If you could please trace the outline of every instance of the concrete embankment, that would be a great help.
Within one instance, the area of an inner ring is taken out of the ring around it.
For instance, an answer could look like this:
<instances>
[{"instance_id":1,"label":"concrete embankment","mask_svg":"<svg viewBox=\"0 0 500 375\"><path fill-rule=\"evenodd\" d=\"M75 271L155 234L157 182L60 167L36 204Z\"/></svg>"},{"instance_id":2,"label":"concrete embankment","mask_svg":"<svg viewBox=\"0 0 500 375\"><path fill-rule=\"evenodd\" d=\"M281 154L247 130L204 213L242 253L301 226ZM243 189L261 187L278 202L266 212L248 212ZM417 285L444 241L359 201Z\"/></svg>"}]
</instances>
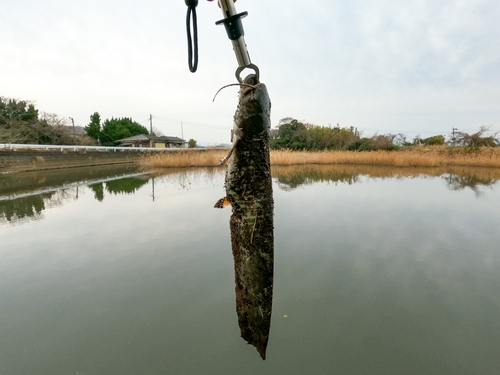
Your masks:
<instances>
[{"instance_id":1,"label":"concrete embankment","mask_svg":"<svg viewBox=\"0 0 500 375\"><path fill-rule=\"evenodd\" d=\"M140 151L91 151L79 150L75 151L65 150L61 151L57 150L0 150L0 173L8 173L32 171L69 168L132 163L137 162L144 153Z\"/></svg>"}]
</instances>

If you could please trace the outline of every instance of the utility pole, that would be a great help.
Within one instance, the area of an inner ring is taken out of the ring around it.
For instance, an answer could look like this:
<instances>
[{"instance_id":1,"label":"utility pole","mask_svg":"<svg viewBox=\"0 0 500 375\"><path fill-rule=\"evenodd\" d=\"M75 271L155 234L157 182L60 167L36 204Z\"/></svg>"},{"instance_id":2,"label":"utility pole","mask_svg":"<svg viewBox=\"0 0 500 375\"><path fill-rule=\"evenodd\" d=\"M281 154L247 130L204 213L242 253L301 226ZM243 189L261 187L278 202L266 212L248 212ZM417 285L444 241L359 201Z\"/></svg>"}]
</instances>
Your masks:
<instances>
[{"instance_id":1,"label":"utility pole","mask_svg":"<svg viewBox=\"0 0 500 375\"><path fill-rule=\"evenodd\" d=\"M458 128L452 127L452 132L453 146L457 145L456 144L455 135L455 131L459 129L456 129Z\"/></svg>"},{"instance_id":2,"label":"utility pole","mask_svg":"<svg viewBox=\"0 0 500 375\"><path fill-rule=\"evenodd\" d=\"M181 138L184 142L183 133L183 124L181 120Z\"/></svg>"},{"instance_id":3,"label":"utility pole","mask_svg":"<svg viewBox=\"0 0 500 375\"><path fill-rule=\"evenodd\" d=\"M151 136L153 131L152 128L152 116L150 113L150 134Z\"/></svg>"},{"instance_id":4,"label":"utility pole","mask_svg":"<svg viewBox=\"0 0 500 375\"><path fill-rule=\"evenodd\" d=\"M154 203L155 199L155 195L154 184L155 180L153 176L152 178L152 199Z\"/></svg>"},{"instance_id":5,"label":"utility pole","mask_svg":"<svg viewBox=\"0 0 500 375\"><path fill-rule=\"evenodd\" d=\"M72 121L73 133L73 143L76 144L76 134L75 130L74 119L71 117L68 118Z\"/></svg>"}]
</instances>

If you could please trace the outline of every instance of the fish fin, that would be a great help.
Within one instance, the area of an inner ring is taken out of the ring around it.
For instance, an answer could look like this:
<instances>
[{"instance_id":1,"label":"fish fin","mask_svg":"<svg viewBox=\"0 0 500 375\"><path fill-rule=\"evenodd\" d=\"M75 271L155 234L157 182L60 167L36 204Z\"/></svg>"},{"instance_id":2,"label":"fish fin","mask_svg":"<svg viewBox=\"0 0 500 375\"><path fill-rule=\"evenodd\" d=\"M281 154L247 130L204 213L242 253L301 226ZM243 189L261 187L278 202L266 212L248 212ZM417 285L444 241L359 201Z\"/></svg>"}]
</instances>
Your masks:
<instances>
[{"instance_id":1,"label":"fish fin","mask_svg":"<svg viewBox=\"0 0 500 375\"><path fill-rule=\"evenodd\" d=\"M220 209L227 207L231 205L231 204L227 196L224 197L220 199L215 203L214 208L222 208Z\"/></svg>"},{"instance_id":2,"label":"fish fin","mask_svg":"<svg viewBox=\"0 0 500 375\"><path fill-rule=\"evenodd\" d=\"M232 154L236 147L241 137L241 133L242 134L240 129L236 128L235 133L234 132L235 139L233 144L229 152L225 157L220 160L219 165L220 166L225 164Z\"/></svg>"},{"instance_id":3,"label":"fish fin","mask_svg":"<svg viewBox=\"0 0 500 375\"><path fill-rule=\"evenodd\" d=\"M221 166L225 164L230 157L234 149L234 147L232 147L229 152L225 157L220 160L218 166Z\"/></svg>"}]
</instances>

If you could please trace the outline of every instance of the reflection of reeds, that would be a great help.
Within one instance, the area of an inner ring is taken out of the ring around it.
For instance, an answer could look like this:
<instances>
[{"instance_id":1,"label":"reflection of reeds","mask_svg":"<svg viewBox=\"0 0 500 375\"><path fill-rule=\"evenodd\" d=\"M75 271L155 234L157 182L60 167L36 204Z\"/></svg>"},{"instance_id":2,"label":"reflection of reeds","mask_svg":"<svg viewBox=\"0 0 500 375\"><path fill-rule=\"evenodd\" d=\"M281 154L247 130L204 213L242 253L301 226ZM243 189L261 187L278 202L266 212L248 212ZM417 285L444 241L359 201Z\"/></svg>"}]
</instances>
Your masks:
<instances>
[{"instance_id":1,"label":"reflection of reeds","mask_svg":"<svg viewBox=\"0 0 500 375\"><path fill-rule=\"evenodd\" d=\"M479 187L492 187L500 178L500 169L496 168L461 166L435 167L402 167L384 166L333 164L315 164L311 165L287 166L273 166L271 170L273 178L277 180L280 189L289 191L301 185L308 185L320 182L326 182L354 184L358 182L361 175L370 178L412 178L441 177L445 179L449 188L453 190L460 190L466 188L472 189L476 194L480 194Z\"/></svg>"},{"instance_id":2,"label":"reflection of reeds","mask_svg":"<svg viewBox=\"0 0 500 375\"><path fill-rule=\"evenodd\" d=\"M461 147L436 146L434 147L418 147L405 149L401 151L379 151L363 152L343 151L301 152L285 150L271 151L271 165L333 164L370 165L402 167L433 167L464 166L487 167L500 167L500 148L487 148L473 149ZM183 150L158 154L148 154L141 159L140 164L145 167L203 167L216 166L229 150L221 149L203 149L201 150Z\"/></svg>"},{"instance_id":3,"label":"reflection of reeds","mask_svg":"<svg viewBox=\"0 0 500 375\"><path fill-rule=\"evenodd\" d=\"M369 165L358 165L334 164L326 165L316 164L312 165L284 166L273 166L271 170L272 176L274 178L293 179L302 176L317 181L331 181L348 182L352 180L347 176L364 176L376 178L396 178L419 177L431 176L434 177L450 174L458 176L467 176L482 181L493 181L500 180L500 169L494 168L462 166L434 167L415 167L413 168Z\"/></svg>"}]
</instances>

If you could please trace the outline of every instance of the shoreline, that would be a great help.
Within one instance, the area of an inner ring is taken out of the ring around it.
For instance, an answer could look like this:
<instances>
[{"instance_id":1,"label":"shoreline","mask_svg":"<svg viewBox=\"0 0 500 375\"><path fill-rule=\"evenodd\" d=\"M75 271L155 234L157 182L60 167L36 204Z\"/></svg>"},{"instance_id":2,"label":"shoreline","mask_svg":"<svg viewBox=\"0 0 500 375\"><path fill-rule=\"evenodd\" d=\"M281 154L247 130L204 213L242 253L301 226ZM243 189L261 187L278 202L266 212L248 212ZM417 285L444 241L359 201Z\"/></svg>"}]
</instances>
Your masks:
<instances>
[{"instance_id":1,"label":"shoreline","mask_svg":"<svg viewBox=\"0 0 500 375\"><path fill-rule=\"evenodd\" d=\"M463 147L440 146L426 147L422 146L395 151L302 151L276 150L270 151L271 166L312 165L358 165L404 167L444 167L459 166L500 168L500 147L485 147L474 149ZM179 152L174 155L155 154L151 156L147 154L140 158L139 163L142 167L155 168L186 167L213 167L218 166L220 160L227 154L228 150L206 150L202 153L190 152Z\"/></svg>"},{"instance_id":2,"label":"shoreline","mask_svg":"<svg viewBox=\"0 0 500 375\"><path fill-rule=\"evenodd\" d=\"M424 168L433 167L473 167L500 168L500 147L485 147L474 149L463 147L439 146L418 146L395 151L306 151L272 150L270 154L271 166L333 165L381 166L411 168L420 167ZM138 152L129 151L125 152L79 151L74 152L42 151L0 151L0 175L23 172L87 167L107 165L135 164L143 168L153 169L174 168L205 167L218 167L221 159L228 153L229 149L191 149L179 150L174 153L157 153L144 151Z\"/></svg>"}]
</instances>

